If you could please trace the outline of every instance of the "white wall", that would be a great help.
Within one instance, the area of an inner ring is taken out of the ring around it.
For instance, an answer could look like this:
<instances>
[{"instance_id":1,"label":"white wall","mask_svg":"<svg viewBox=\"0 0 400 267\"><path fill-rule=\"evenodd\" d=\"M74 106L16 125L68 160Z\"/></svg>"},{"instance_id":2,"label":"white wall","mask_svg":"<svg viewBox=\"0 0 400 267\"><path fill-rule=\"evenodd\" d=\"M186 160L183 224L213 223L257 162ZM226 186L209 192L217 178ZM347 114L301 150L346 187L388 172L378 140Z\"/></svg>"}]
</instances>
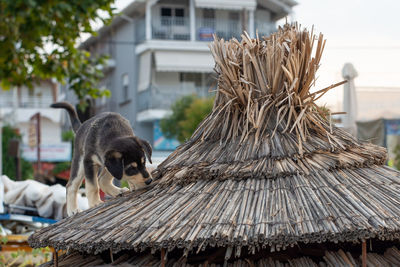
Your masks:
<instances>
[{"instance_id":1,"label":"white wall","mask_svg":"<svg viewBox=\"0 0 400 267\"><path fill-rule=\"evenodd\" d=\"M61 127L59 123L56 123L45 117L41 117L41 143L44 144L56 144L62 142L61 137ZM22 136L23 143L28 144L29 126L29 122L21 122L17 125L20 130L20 132Z\"/></svg>"},{"instance_id":2,"label":"white wall","mask_svg":"<svg viewBox=\"0 0 400 267\"><path fill-rule=\"evenodd\" d=\"M155 72L153 83L156 87L165 89L172 88L176 88L176 90L179 90L181 86L180 85L180 77L178 72Z\"/></svg>"}]
</instances>

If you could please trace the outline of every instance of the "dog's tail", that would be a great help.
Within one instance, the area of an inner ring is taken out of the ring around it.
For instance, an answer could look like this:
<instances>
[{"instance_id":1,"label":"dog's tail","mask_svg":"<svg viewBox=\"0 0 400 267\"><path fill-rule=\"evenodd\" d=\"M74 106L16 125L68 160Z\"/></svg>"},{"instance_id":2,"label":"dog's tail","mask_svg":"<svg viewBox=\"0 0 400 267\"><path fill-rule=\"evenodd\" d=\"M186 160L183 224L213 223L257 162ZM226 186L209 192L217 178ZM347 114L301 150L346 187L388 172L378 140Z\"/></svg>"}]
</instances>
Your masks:
<instances>
[{"instance_id":1,"label":"dog's tail","mask_svg":"<svg viewBox=\"0 0 400 267\"><path fill-rule=\"evenodd\" d=\"M61 108L66 109L69 115L72 127L75 134L81 125L81 122L78 117L77 113L74 107L70 104L66 102L58 102L51 104L52 109L53 108Z\"/></svg>"}]
</instances>

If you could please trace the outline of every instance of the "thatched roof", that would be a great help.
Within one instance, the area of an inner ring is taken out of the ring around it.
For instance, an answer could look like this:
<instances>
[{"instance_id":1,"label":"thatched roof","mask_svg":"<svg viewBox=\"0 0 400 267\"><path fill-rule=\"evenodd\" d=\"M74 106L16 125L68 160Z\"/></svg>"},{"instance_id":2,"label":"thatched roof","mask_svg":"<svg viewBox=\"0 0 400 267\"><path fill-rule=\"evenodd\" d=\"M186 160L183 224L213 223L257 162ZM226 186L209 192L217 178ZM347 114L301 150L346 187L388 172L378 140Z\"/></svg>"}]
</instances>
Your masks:
<instances>
[{"instance_id":1,"label":"thatched roof","mask_svg":"<svg viewBox=\"0 0 400 267\"><path fill-rule=\"evenodd\" d=\"M98 206L70 217L35 233L29 240L33 247L52 246L59 249L68 249L96 253L109 249L116 252L126 248L138 251L182 248L186 254L217 246L226 247L225 258L239 257L244 249L253 253L266 247L274 251L301 243L340 242L358 242L369 238L400 239L400 173L383 165L386 159L386 150L368 143L361 143L345 132L331 125L328 113L315 104L315 100L332 87L314 92L310 92L324 45L322 34L316 39L313 34L294 26L287 26L265 39L251 39L244 35L241 42L216 40L211 46L219 76L217 93L213 111L201 124L188 142L182 145L161 164L153 174L159 181L147 189L127 193ZM313 48L315 38L318 46Z\"/></svg>"},{"instance_id":2,"label":"thatched roof","mask_svg":"<svg viewBox=\"0 0 400 267\"><path fill-rule=\"evenodd\" d=\"M260 266L267 267L313 267L324 266L345 267L354 266L352 267L362 266L361 256L357 257L350 253L340 250L336 251L325 251L321 261L316 261L308 257L296 257L286 261L281 259L265 258L257 260L248 259L242 260L236 260L225 265L226 267ZM127 267L145 266L148 267L157 267L162 266L160 258L149 254L139 257L126 254L122 256L115 261L108 264L99 257L94 256L82 255L78 253L71 254L62 256L59 261L58 267L86 267L93 266L110 267L114 266ZM400 251L395 247L389 247L383 254L373 253L367 253L367 266L400 266ZM165 266L178 267L191 267L198 266L185 262L185 259L171 259L165 262ZM220 267L225 266L222 264L210 264L211 267ZM51 261L41 267L48 267L53 266ZM205 264L200 266L209 266Z\"/></svg>"}]
</instances>

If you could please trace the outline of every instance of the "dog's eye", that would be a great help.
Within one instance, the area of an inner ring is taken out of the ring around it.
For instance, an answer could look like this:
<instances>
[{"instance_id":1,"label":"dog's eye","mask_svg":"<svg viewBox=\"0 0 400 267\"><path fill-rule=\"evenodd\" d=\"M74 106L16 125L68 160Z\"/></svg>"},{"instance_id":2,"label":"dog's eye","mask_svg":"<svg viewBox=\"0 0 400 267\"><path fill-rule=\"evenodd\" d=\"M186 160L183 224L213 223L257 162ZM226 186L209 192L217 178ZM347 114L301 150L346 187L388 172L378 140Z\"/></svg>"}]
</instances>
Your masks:
<instances>
[{"instance_id":1,"label":"dog's eye","mask_svg":"<svg viewBox=\"0 0 400 267\"><path fill-rule=\"evenodd\" d=\"M136 168L132 166L129 166L125 171L127 175L134 175L140 172L139 171L137 168Z\"/></svg>"},{"instance_id":2,"label":"dog's eye","mask_svg":"<svg viewBox=\"0 0 400 267\"><path fill-rule=\"evenodd\" d=\"M132 165L126 168L127 171L132 171L136 169L136 166L132 166Z\"/></svg>"}]
</instances>

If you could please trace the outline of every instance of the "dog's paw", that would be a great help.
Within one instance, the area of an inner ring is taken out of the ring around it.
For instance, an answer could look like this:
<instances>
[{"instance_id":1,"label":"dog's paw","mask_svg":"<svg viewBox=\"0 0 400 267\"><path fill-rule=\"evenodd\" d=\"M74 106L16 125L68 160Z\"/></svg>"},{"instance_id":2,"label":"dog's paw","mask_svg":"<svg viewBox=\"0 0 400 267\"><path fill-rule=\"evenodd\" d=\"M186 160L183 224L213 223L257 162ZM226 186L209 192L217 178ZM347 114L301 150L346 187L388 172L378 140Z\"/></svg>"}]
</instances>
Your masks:
<instances>
[{"instance_id":1,"label":"dog's paw","mask_svg":"<svg viewBox=\"0 0 400 267\"><path fill-rule=\"evenodd\" d=\"M67 212L68 216L72 216L78 213L82 212L82 210L80 209L74 209L76 210L69 211Z\"/></svg>"},{"instance_id":2,"label":"dog's paw","mask_svg":"<svg viewBox=\"0 0 400 267\"><path fill-rule=\"evenodd\" d=\"M131 191L127 188L125 187L123 187L119 189L120 193L119 191L119 195L121 195L126 192Z\"/></svg>"}]
</instances>

